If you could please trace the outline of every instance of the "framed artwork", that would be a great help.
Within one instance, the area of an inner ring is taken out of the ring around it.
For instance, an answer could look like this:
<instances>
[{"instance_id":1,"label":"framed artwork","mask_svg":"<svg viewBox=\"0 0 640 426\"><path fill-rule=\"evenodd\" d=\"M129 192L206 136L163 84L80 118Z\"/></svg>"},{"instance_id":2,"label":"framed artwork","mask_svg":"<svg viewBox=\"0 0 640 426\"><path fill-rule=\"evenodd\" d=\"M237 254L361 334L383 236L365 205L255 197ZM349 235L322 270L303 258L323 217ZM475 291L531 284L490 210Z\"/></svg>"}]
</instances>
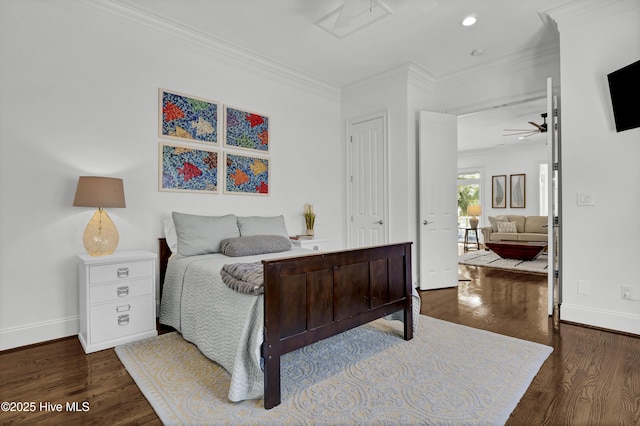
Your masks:
<instances>
[{"instance_id":1,"label":"framed artwork","mask_svg":"<svg viewBox=\"0 0 640 426\"><path fill-rule=\"evenodd\" d=\"M214 144L218 144L218 127L220 106L218 102L197 97L168 91L164 89L159 89L159 137L192 142L198 142Z\"/></svg>"},{"instance_id":2,"label":"framed artwork","mask_svg":"<svg viewBox=\"0 0 640 426\"><path fill-rule=\"evenodd\" d=\"M525 174L514 174L510 176L510 208L525 208L526 204L526 189Z\"/></svg>"},{"instance_id":3,"label":"framed artwork","mask_svg":"<svg viewBox=\"0 0 640 426\"><path fill-rule=\"evenodd\" d=\"M204 193L219 193L219 188L219 155L218 150L202 148L195 148L165 143L160 142L159 147L159 191L197 192Z\"/></svg>"},{"instance_id":4,"label":"framed artwork","mask_svg":"<svg viewBox=\"0 0 640 426\"><path fill-rule=\"evenodd\" d=\"M496 176L492 176L492 208L506 208L506 175L498 175Z\"/></svg>"},{"instance_id":5,"label":"framed artwork","mask_svg":"<svg viewBox=\"0 0 640 426\"><path fill-rule=\"evenodd\" d=\"M261 195L269 195L269 183L271 162L269 158L261 157L225 152L225 181L224 192L230 194Z\"/></svg>"},{"instance_id":6,"label":"framed artwork","mask_svg":"<svg viewBox=\"0 0 640 426\"><path fill-rule=\"evenodd\" d=\"M225 105L224 110L225 117L224 122L225 146L232 148L247 149L267 153L269 150L269 116L263 115L231 107Z\"/></svg>"}]
</instances>

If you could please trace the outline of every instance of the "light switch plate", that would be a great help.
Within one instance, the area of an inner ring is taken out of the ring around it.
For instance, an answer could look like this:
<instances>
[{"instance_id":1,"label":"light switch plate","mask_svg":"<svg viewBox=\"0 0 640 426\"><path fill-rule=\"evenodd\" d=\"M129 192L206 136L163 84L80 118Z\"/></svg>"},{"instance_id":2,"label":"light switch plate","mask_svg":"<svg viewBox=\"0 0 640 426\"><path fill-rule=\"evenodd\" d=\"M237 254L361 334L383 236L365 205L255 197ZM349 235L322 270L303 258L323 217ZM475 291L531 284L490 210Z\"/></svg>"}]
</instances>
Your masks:
<instances>
[{"instance_id":1,"label":"light switch plate","mask_svg":"<svg viewBox=\"0 0 640 426\"><path fill-rule=\"evenodd\" d=\"M580 206L591 206L595 205L595 194L592 192L578 192L577 195L577 205Z\"/></svg>"}]
</instances>

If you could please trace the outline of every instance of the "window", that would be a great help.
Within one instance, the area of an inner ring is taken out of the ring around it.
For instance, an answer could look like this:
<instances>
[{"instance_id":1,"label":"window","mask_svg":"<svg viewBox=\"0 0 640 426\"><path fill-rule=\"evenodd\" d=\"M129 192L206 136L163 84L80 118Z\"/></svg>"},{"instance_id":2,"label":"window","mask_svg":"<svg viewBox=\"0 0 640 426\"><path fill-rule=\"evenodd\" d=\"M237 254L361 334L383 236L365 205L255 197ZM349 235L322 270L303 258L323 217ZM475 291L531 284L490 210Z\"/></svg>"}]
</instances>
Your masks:
<instances>
[{"instance_id":1,"label":"window","mask_svg":"<svg viewBox=\"0 0 640 426\"><path fill-rule=\"evenodd\" d=\"M482 178L482 172L475 170L460 170L457 177L458 205L457 211L458 215L458 228L464 228L469 227L469 219L472 217L467 214L467 208L472 205L481 205L480 198ZM458 241L462 241L465 232L458 229ZM470 242L475 242L475 236L473 233L469 235Z\"/></svg>"}]
</instances>

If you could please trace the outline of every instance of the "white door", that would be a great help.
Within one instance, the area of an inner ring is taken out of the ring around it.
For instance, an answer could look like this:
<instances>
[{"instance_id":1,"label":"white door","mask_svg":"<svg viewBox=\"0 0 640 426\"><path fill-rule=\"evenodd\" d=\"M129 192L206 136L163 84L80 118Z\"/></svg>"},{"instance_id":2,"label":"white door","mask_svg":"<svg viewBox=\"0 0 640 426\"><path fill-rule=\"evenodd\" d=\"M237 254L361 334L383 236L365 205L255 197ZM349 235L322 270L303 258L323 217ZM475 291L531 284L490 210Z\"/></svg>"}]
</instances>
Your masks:
<instances>
[{"instance_id":1,"label":"white door","mask_svg":"<svg viewBox=\"0 0 640 426\"><path fill-rule=\"evenodd\" d=\"M458 282L457 227L457 117L452 115L422 111L420 115L419 154L419 227L420 231L419 252L419 273L420 289L424 290L457 286Z\"/></svg>"},{"instance_id":2,"label":"white door","mask_svg":"<svg viewBox=\"0 0 640 426\"><path fill-rule=\"evenodd\" d=\"M561 248L560 228L561 218L560 201L561 181L559 123L559 111L558 98L554 91L552 78L547 78L547 114L548 120L547 143L550 180L548 178L548 206L550 206L548 214L548 256L549 262L548 271L548 314L553 315L554 309L559 308L561 301Z\"/></svg>"},{"instance_id":3,"label":"white door","mask_svg":"<svg viewBox=\"0 0 640 426\"><path fill-rule=\"evenodd\" d=\"M372 118L351 123L350 128L349 148L350 174L349 178L350 216L350 239L349 243L350 247L362 247L383 244L387 243L387 210L386 206L387 192L386 118L383 114Z\"/></svg>"}]
</instances>

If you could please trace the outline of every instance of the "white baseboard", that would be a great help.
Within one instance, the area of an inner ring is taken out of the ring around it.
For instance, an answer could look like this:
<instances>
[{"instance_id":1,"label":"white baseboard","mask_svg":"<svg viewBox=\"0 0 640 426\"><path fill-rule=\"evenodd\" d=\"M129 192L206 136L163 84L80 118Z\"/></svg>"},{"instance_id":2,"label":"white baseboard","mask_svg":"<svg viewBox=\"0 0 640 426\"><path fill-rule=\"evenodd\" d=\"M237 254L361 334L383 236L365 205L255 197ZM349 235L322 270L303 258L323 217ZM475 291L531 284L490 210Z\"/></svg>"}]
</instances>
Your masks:
<instances>
[{"instance_id":1,"label":"white baseboard","mask_svg":"<svg viewBox=\"0 0 640 426\"><path fill-rule=\"evenodd\" d=\"M56 339L79 334L79 317L75 316L67 318L39 323L8 329L0 330L0 351Z\"/></svg>"},{"instance_id":2,"label":"white baseboard","mask_svg":"<svg viewBox=\"0 0 640 426\"><path fill-rule=\"evenodd\" d=\"M640 315L628 314L615 311L610 311L588 307L563 303L560 310L560 319L566 321L583 324L596 327L632 334L640 335Z\"/></svg>"}]
</instances>

